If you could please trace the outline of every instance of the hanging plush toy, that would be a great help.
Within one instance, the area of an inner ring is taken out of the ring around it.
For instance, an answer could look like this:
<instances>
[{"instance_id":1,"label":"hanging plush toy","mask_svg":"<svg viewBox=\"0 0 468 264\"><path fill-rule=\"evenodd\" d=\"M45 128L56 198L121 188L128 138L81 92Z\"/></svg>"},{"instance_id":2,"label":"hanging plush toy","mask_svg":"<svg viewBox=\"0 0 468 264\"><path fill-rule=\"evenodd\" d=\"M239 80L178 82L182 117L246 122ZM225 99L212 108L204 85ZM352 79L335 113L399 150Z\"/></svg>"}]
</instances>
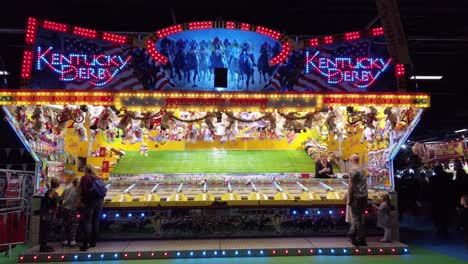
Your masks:
<instances>
[{"instance_id":1,"label":"hanging plush toy","mask_svg":"<svg viewBox=\"0 0 468 264\"><path fill-rule=\"evenodd\" d=\"M212 132L208 125L206 123L202 123L202 133L204 136L204 141L207 142L213 142L213 137Z\"/></svg>"},{"instance_id":2,"label":"hanging plush toy","mask_svg":"<svg viewBox=\"0 0 468 264\"><path fill-rule=\"evenodd\" d=\"M146 128L144 129L150 130L151 122L153 118L154 114L153 112L148 111L143 114L141 118L140 125L141 128Z\"/></svg>"},{"instance_id":3,"label":"hanging plush toy","mask_svg":"<svg viewBox=\"0 0 468 264\"><path fill-rule=\"evenodd\" d=\"M336 114L333 108L334 107L329 107L328 110L328 112L326 116L325 122L325 126L326 126L329 133L334 133L336 129Z\"/></svg>"},{"instance_id":4,"label":"hanging plush toy","mask_svg":"<svg viewBox=\"0 0 468 264\"><path fill-rule=\"evenodd\" d=\"M346 129L348 134L357 134L357 130L360 125L361 125L362 121L362 117L363 113L358 111L351 106L347 106L349 107L346 107L347 117L347 119L345 123Z\"/></svg>"},{"instance_id":5,"label":"hanging plush toy","mask_svg":"<svg viewBox=\"0 0 468 264\"><path fill-rule=\"evenodd\" d=\"M170 129L170 120L173 114L172 112L165 112L162 117L161 120L161 130L165 130Z\"/></svg>"},{"instance_id":6,"label":"hanging plush toy","mask_svg":"<svg viewBox=\"0 0 468 264\"><path fill-rule=\"evenodd\" d=\"M15 115L16 121L21 125L19 126L23 126L26 120L26 109L22 106L16 106L15 109Z\"/></svg>"},{"instance_id":7,"label":"hanging plush toy","mask_svg":"<svg viewBox=\"0 0 468 264\"><path fill-rule=\"evenodd\" d=\"M132 144L136 143L137 142L142 142L143 140L143 130L140 126L136 125L133 125L132 130L133 135L134 135L132 140L131 143Z\"/></svg>"},{"instance_id":8,"label":"hanging plush toy","mask_svg":"<svg viewBox=\"0 0 468 264\"><path fill-rule=\"evenodd\" d=\"M214 117L211 113L207 113L207 115L204 120L207 125L209 129L213 131L216 130L216 127L213 122Z\"/></svg>"},{"instance_id":9,"label":"hanging plush toy","mask_svg":"<svg viewBox=\"0 0 468 264\"><path fill-rule=\"evenodd\" d=\"M74 126L74 133L76 133L80 142L84 142L88 140L87 136L87 132L82 123L75 123ZM92 131L91 132L92 134Z\"/></svg>"},{"instance_id":10,"label":"hanging plush toy","mask_svg":"<svg viewBox=\"0 0 468 264\"><path fill-rule=\"evenodd\" d=\"M111 143L115 141L116 135L116 128L112 126L113 127L111 127L105 131L106 141L106 142Z\"/></svg>"},{"instance_id":11,"label":"hanging plush toy","mask_svg":"<svg viewBox=\"0 0 468 264\"><path fill-rule=\"evenodd\" d=\"M32 128L33 131L39 132L43 129L45 121L44 119L43 110L42 106L36 106L32 115L32 118L35 122Z\"/></svg>"},{"instance_id":12,"label":"hanging plush toy","mask_svg":"<svg viewBox=\"0 0 468 264\"><path fill-rule=\"evenodd\" d=\"M200 134L200 132L197 124L191 124L191 125L187 138L187 142L190 143L195 143L197 140Z\"/></svg>"},{"instance_id":13,"label":"hanging plush toy","mask_svg":"<svg viewBox=\"0 0 468 264\"><path fill-rule=\"evenodd\" d=\"M268 127L269 131L275 131L276 129L276 123L277 121L274 113L270 113L267 117L268 123Z\"/></svg>"},{"instance_id":14,"label":"hanging plush toy","mask_svg":"<svg viewBox=\"0 0 468 264\"><path fill-rule=\"evenodd\" d=\"M115 117L115 113L114 112L110 107L105 107L97 116L93 118L92 124L90 127L91 130L99 130L97 129L104 131L108 129L109 125L112 121L113 117Z\"/></svg>"},{"instance_id":15,"label":"hanging plush toy","mask_svg":"<svg viewBox=\"0 0 468 264\"><path fill-rule=\"evenodd\" d=\"M125 112L121 118L118 124L117 123L117 128L122 130L124 134L126 132L129 125L131 124L132 120L132 113L130 112Z\"/></svg>"},{"instance_id":16,"label":"hanging plush toy","mask_svg":"<svg viewBox=\"0 0 468 264\"><path fill-rule=\"evenodd\" d=\"M396 115L392 112L392 108L390 107L388 107L384 109L384 113L386 116L386 121L389 125L391 130L394 130L397 124L398 119Z\"/></svg>"}]
</instances>

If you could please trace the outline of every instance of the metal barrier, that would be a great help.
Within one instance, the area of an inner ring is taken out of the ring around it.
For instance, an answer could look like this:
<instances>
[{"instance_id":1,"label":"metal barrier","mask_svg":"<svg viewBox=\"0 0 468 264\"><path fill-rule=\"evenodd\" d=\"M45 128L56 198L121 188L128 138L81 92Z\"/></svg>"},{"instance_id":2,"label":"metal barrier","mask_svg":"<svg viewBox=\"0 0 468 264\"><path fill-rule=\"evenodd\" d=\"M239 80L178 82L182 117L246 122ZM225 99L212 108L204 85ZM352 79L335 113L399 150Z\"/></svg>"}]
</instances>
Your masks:
<instances>
[{"instance_id":1,"label":"metal barrier","mask_svg":"<svg viewBox=\"0 0 468 264\"><path fill-rule=\"evenodd\" d=\"M28 200L24 198L0 198L0 246L8 246L8 251L7 253L8 257L11 257L11 253L12 245L21 244L25 243L28 239L29 231L29 226L31 213L31 209L30 204Z\"/></svg>"}]
</instances>

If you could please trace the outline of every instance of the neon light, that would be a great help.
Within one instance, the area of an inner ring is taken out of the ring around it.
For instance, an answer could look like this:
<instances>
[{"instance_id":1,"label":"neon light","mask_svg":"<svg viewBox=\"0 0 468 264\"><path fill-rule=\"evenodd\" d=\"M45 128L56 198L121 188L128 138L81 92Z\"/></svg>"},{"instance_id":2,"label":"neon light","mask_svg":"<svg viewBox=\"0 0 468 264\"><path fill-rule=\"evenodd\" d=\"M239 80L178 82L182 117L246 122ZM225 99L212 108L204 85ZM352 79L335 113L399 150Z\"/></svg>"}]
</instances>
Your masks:
<instances>
[{"instance_id":1,"label":"neon light","mask_svg":"<svg viewBox=\"0 0 468 264\"><path fill-rule=\"evenodd\" d=\"M291 49L290 46L289 42L285 41L287 42L283 42L281 52L274 57L268 62L272 65L275 65L283 62L289 56L290 50Z\"/></svg>"},{"instance_id":2,"label":"neon light","mask_svg":"<svg viewBox=\"0 0 468 264\"><path fill-rule=\"evenodd\" d=\"M63 32L67 32L68 28L69 27L65 24L49 21L45 20L47 21L43 21L42 27L49 30Z\"/></svg>"},{"instance_id":3,"label":"neon light","mask_svg":"<svg viewBox=\"0 0 468 264\"><path fill-rule=\"evenodd\" d=\"M78 27L75 26L73 29L73 34L78 35L89 38L96 38L97 34L97 31L89 29Z\"/></svg>"},{"instance_id":4,"label":"neon light","mask_svg":"<svg viewBox=\"0 0 468 264\"><path fill-rule=\"evenodd\" d=\"M168 63L168 58L163 55L157 51L155 45L155 41L150 39L147 40L147 44L146 46L149 53L153 60L162 64L164 64Z\"/></svg>"},{"instance_id":5,"label":"neon light","mask_svg":"<svg viewBox=\"0 0 468 264\"><path fill-rule=\"evenodd\" d=\"M26 44L34 44L36 36L37 27L38 23L36 18L29 17L27 23L25 38L25 39Z\"/></svg>"},{"instance_id":6,"label":"neon light","mask_svg":"<svg viewBox=\"0 0 468 264\"><path fill-rule=\"evenodd\" d=\"M366 88L372 85L379 77L382 73L388 69L391 59L375 58L370 58L366 57L362 58L340 57L332 58L319 56L320 51L316 51L311 57L310 52L306 51L306 59L305 72L310 74L310 69L312 68L326 78L329 84L348 83L352 84L355 88Z\"/></svg>"},{"instance_id":7,"label":"neon light","mask_svg":"<svg viewBox=\"0 0 468 264\"><path fill-rule=\"evenodd\" d=\"M309 42L309 46L318 46L319 44L319 39L317 38L312 38L314 39L310 39Z\"/></svg>"},{"instance_id":8,"label":"neon light","mask_svg":"<svg viewBox=\"0 0 468 264\"><path fill-rule=\"evenodd\" d=\"M349 41L350 40L355 40L360 38L360 32L347 32L349 33L345 33L345 40Z\"/></svg>"},{"instance_id":9,"label":"neon light","mask_svg":"<svg viewBox=\"0 0 468 264\"><path fill-rule=\"evenodd\" d=\"M256 27L256 32L260 34L262 34L272 38L276 40L280 39L281 35L282 34L277 31L271 30L271 29L259 26Z\"/></svg>"},{"instance_id":10,"label":"neon light","mask_svg":"<svg viewBox=\"0 0 468 264\"><path fill-rule=\"evenodd\" d=\"M333 40L334 42L333 36L327 36L325 37L324 38L324 42L325 44L329 44L333 43Z\"/></svg>"},{"instance_id":11,"label":"neon light","mask_svg":"<svg viewBox=\"0 0 468 264\"><path fill-rule=\"evenodd\" d=\"M127 41L127 37L125 36L115 34L104 32L102 36L102 39L108 41L121 44L125 44Z\"/></svg>"},{"instance_id":12,"label":"neon light","mask_svg":"<svg viewBox=\"0 0 468 264\"><path fill-rule=\"evenodd\" d=\"M163 29L156 32L156 36L159 38L163 38L170 35L183 31L183 29L182 25L178 24L179 25L174 25Z\"/></svg>"},{"instance_id":13,"label":"neon light","mask_svg":"<svg viewBox=\"0 0 468 264\"><path fill-rule=\"evenodd\" d=\"M227 21L226 24L226 29L231 29L231 30L235 29L236 25L236 23L231 21Z\"/></svg>"},{"instance_id":14,"label":"neon light","mask_svg":"<svg viewBox=\"0 0 468 264\"><path fill-rule=\"evenodd\" d=\"M383 27L379 27L377 28L373 28L371 31L371 35L374 36L383 35L384 33L384 31Z\"/></svg>"},{"instance_id":15,"label":"neon light","mask_svg":"<svg viewBox=\"0 0 468 264\"><path fill-rule=\"evenodd\" d=\"M30 50L25 50L23 56L23 60L21 74L21 78L24 79L30 79L31 75L32 65L33 56L33 52Z\"/></svg>"},{"instance_id":16,"label":"neon light","mask_svg":"<svg viewBox=\"0 0 468 264\"><path fill-rule=\"evenodd\" d=\"M251 26L250 24L246 23L241 23L240 28L241 30L245 31L249 31Z\"/></svg>"},{"instance_id":17,"label":"neon light","mask_svg":"<svg viewBox=\"0 0 468 264\"><path fill-rule=\"evenodd\" d=\"M213 22L211 21L204 21L200 22L192 22L188 23L188 28L189 30L193 30L206 29L213 28Z\"/></svg>"},{"instance_id":18,"label":"neon light","mask_svg":"<svg viewBox=\"0 0 468 264\"><path fill-rule=\"evenodd\" d=\"M46 66L55 72L60 76L59 80L67 82L79 80L84 80L88 81L95 86L103 86L111 82L122 69L127 66L132 58L131 56L127 56L125 59L119 55L109 55L101 54L95 55L77 54L73 53L71 54L53 53L53 48L49 47L44 52L41 46L37 47L36 66L36 70L43 70Z\"/></svg>"},{"instance_id":19,"label":"neon light","mask_svg":"<svg viewBox=\"0 0 468 264\"><path fill-rule=\"evenodd\" d=\"M405 69L404 64L396 64L395 67L395 74L397 77L401 77L405 75Z\"/></svg>"}]
</instances>

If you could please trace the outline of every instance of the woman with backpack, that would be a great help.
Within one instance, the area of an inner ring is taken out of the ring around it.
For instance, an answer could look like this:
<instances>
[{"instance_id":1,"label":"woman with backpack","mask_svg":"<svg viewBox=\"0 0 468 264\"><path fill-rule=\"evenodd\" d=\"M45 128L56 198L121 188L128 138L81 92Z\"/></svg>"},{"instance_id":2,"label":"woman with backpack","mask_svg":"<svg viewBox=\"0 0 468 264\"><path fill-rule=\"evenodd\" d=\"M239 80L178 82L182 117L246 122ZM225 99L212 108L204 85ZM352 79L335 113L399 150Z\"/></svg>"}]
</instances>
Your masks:
<instances>
[{"instance_id":1,"label":"woman with backpack","mask_svg":"<svg viewBox=\"0 0 468 264\"><path fill-rule=\"evenodd\" d=\"M91 247L95 247L99 223L99 216L101 211L104 198L106 194L106 188L104 183L96 174L94 167L88 164L84 168L85 175L80 179L81 203L81 215L82 245L80 248L81 251L85 251Z\"/></svg>"}]
</instances>

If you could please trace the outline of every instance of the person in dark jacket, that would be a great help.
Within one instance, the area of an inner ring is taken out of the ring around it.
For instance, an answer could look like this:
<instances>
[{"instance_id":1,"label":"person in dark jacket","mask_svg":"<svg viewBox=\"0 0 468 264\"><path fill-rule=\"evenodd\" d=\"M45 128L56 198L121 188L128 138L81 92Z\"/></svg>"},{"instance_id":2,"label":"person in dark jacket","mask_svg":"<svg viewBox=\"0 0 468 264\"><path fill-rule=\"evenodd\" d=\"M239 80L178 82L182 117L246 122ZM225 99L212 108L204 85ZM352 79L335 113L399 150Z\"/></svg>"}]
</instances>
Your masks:
<instances>
[{"instance_id":1,"label":"person in dark jacket","mask_svg":"<svg viewBox=\"0 0 468 264\"><path fill-rule=\"evenodd\" d=\"M52 177L49 188L44 195L41 200L40 213L40 227L39 236L40 248L40 252L52 252L54 251L53 247L47 246L47 237L53 224L56 217L57 211L59 205L60 197L56 190L60 185L59 179L53 178Z\"/></svg>"},{"instance_id":2,"label":"person in dark jacket","mask_svg":"<svg viewBox=\"0 0 468 264\"><path fill-rule=\"evenodd\" d=\"M82 217L81 221L82 239L82 245L80 248L81 251L85 251L91 247L95 247L98 232L99 224L99 216L102 208L103 200L96 198L92 191L93 184L97 177L94 167L89 164L85 166L84 171L85 175L80 179L81 206L80 210Z\"/></svg>"}]
</instances>

